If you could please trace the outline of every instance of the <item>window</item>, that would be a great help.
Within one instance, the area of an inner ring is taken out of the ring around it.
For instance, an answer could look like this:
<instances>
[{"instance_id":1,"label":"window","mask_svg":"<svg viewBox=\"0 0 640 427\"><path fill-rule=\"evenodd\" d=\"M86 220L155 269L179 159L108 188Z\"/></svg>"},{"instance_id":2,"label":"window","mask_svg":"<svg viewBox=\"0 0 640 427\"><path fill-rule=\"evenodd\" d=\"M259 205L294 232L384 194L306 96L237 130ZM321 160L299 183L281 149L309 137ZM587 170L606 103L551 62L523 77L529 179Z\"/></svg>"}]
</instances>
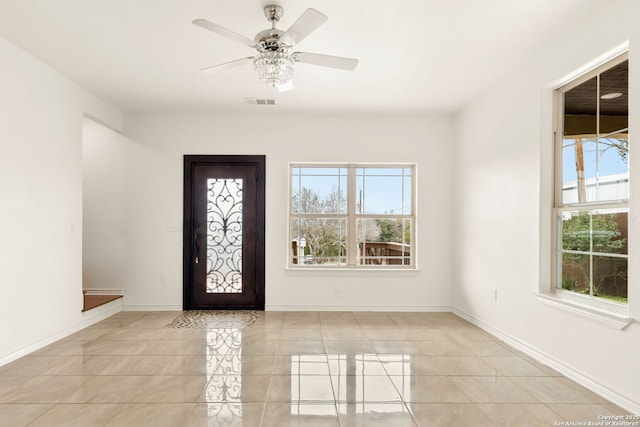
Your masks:
<instances>
[{"instance_id":1,"label":"window","mask_svg":"<svg viewBox=\"0 0 640 427\"><path fill-rule=\"evenodd\" d=\"M555 168L555 236L556 247L554 263L555 286L570 293L585 295L593 300L627 304L627 292L629 184L628 79L628 59L625 53L556 90L557 114Z\"/></svg>"},{"instance_id":2,"label":"window","mask_svg":"<svg viewBox=\"0 0 640 427\"><path fill-rule=\"evenodd\" d=\"M290 205L289 209L290 249L289 266L299 268L317 267L390 268L415 268L415 166L406 164L398 165L344 164L290 164Z\"/></svg>"}]
</instances>

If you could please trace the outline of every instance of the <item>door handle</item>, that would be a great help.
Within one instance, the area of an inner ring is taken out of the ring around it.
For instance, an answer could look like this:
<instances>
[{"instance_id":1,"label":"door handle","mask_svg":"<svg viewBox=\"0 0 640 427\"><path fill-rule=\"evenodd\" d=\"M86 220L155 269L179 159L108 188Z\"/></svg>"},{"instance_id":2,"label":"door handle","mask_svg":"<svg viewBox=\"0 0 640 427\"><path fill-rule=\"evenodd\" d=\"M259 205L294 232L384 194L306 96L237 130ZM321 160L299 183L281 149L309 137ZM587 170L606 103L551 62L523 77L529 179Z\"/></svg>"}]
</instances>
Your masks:
<instances>
[{"instance_id":1,"label":"door handle","mask_svg":"<svg viewBox=\"0 0 640 427\"><path fill-rule=\"evenodd\" d=\"M196 232L195 239L195 251L196 257L195 255L194 262L195 264L199 264L199 256L198 258L200 247L199 241L200 237L200 234Z\"/></svg>"}]
</instances>

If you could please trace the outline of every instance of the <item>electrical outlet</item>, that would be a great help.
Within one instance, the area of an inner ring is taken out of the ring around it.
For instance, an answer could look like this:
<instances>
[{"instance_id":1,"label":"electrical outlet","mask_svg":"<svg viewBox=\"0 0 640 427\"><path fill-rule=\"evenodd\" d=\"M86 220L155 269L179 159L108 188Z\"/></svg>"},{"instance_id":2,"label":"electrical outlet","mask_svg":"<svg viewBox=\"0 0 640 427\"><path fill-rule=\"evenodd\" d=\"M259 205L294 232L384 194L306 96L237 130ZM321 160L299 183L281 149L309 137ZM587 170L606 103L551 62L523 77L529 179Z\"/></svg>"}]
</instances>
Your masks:
<instances>
[{"instance_id":1,"label":"electrical outlet","mask_svg":"<svg viewBox=\"0 0 640 427\"><path fill-rule=\"evenodd\" d=\"M340 288L336 288L335 287L334 292L336 298L341 298L342 294L342 290Z\"/></svg>"},{"instance_id":2,"label":"electrical outlet","mask_svg":"<svg viewBox=\"0 0 640 427\"><path fill-rule=\"evenodd\" d=\"M498 297L498 291L495 287L493 290L493 297L494 301L496 301L497 303Z\"/></svg>"}]
</instances>

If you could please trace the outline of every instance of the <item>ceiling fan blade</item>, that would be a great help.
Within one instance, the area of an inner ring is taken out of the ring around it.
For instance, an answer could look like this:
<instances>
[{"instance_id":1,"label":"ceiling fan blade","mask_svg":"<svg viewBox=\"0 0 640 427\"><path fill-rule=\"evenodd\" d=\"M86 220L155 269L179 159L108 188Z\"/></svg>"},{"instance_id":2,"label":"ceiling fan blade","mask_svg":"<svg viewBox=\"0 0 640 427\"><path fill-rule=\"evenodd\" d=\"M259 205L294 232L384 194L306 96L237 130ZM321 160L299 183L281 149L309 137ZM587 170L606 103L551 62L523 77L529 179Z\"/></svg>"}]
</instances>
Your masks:
<instances>
[{"instance_id":1,"label":"ceiling fan blade","mask_svg":"<svg viewBox=\"0 0 640 427\"><path fill-rule=\"evenodd\" d=\"M298 43L315 30L327 20L327 16L316 10L311 8L309 8L298 18L280 38L280 41L289 46L292 46Z\"/></svg>"},{"instance_id":2,"label":"ceiling fan blade","mask_svg":"<svg viewBox=\"0 0 640 427\"><path fill-rule=\"evenodd\" d=\"M256 43L252 40L231 30L209 21L205 19L197 19L192 22L193 24L207 30L223 36L236 41L252 48L256 46Z\"/></svg>"},{"instance_id":3,"label":"ceiling fan blade","mask_svg":"<svg viewBox=\"0 0 640 427\"><path fill-rule=\"evenodd\" d=\"M228 62L207 67L200 70L202 72L206 73L210 73L224 70L238 67L253 61L255 57L247 57Z\"/></svg>"},{"instance_id":4,"label":"ceiling fan blade","mask_svg":"<svg viewBox=\"0 0 640 427\"><path fill-rule=\"evenodd\" d=\"M334 68L351 71L355 69L359 63L358 59L310 53L302 52L294 52L293 57L296 62L306 63L321 66Z\"/></svg>"}]
</instances>

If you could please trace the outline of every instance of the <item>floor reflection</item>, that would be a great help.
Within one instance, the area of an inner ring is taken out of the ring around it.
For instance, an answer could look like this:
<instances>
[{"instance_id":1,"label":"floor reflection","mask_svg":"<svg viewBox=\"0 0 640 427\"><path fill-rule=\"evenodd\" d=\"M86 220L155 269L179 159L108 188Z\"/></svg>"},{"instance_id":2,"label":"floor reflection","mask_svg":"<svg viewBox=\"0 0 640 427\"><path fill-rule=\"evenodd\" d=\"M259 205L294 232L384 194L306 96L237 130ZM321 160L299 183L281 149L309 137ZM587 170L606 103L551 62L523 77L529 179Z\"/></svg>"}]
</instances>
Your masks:
<instances>
[{"instance_id":1,"label":"floor reflection","mask_svg":"<svg viewBox=\"0 0 640 427\"><path fill-rule=\"evenodd\" d=\"M242 405L241 401L242 391L242 331L238 328L223 328L219 329L208 329L206 343L207 375L209 379L205 393L205 399L207 403L207 415L209 419L215 419L217 424L223 426L230 426L237 425L238 421L242 419Z\"/></svg>"}]
</instances>

